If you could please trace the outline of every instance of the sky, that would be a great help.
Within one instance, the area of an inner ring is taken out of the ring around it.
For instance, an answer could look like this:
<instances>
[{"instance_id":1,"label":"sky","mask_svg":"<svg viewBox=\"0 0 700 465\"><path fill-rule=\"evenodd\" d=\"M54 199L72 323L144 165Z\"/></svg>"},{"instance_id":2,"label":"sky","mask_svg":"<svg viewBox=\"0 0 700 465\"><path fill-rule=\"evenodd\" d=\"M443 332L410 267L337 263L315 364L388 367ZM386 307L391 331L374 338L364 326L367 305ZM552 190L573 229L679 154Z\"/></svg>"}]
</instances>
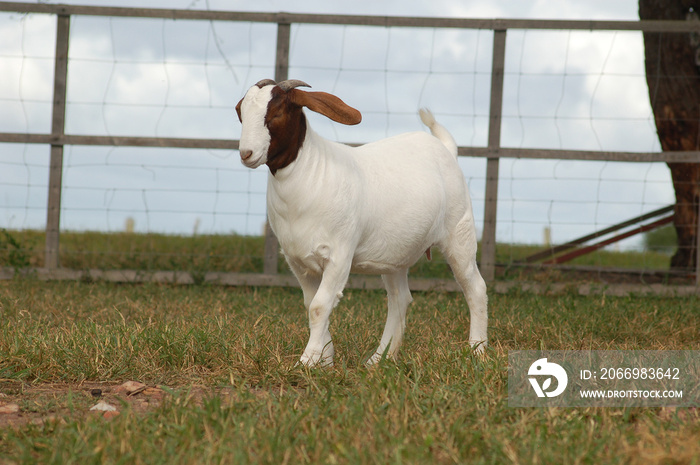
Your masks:
<instances>
[{"instance_id":1,"label":"sky","mask_svg":"<svg viewBox=\"0 0 700 465\"><path fill-rule=\"evenodd\" d=\"M273 76L276 26L265 24L113 18L77 16L71 22L66 132L70 134L118 135L237 139L241 130L233 108L248 88L260 79ZM492 37L491 30L380 28L351 26L300 25L291 27L290 77L306 81L315 89L334 93L363 113L363 123L348 128L307 112L312 126L323 136L344 142L368 142L404 132L422 130L416 109L428 106L461 146L484 147L487 139ZM659 150L644 74L643 45L640 33L616 32L512 30L508 31L501 145L506 147L648 152ZM61 228L72 230L122 231L129 217L139 232L260 234L265 220L266 166L252 172L241 165L237 151L68 146L65 152ZM500 166L497 240L514 243L540 243L547 228L554 242L562 242L674 202L669 172L664 164L505 159ZM263 1L171 0L123 1L118 6L215 10L479 18L576 19L637 20L637 1L384 1ZM0 132L50 132L55 17L0 12ZM0 227L19 229L45 227L48 147L17 144L0 145ZM485 181L485 160L464 156L459 161L470 188L478 230L482 230ZM70 4L115 5L114 1L62 1ZM622 246L638 247L638 237Z\"/></svg>"}]
</instances>

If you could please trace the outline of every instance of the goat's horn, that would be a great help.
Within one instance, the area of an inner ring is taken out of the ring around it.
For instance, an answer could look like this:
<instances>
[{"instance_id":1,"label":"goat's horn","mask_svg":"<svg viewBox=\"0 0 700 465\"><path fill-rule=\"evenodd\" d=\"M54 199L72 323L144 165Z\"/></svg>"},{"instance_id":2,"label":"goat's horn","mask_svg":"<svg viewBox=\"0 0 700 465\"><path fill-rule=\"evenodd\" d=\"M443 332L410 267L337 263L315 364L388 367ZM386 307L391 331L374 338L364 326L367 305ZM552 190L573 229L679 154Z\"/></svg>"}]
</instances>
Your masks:
<instances>
[{"instance_id":1,"label":"goat's horn","mask_svg":"<svg viewBox=\"0 0 700 465\"><path fill-rule=\"evenodd\" d=\"M275 85L276 83L274 80L270 79L263 79L256 83L256 86L260 88L263 88L264 86L271 85Z\"/></svg>"},{"instance_id":2,"label":"goat's horn","mask_svg":"<svg viewBox=\"0 0 700 465\"><path fill-rule=\"evenodd\" d=\"M278 87L284 91L287 92L292 89L298 87L311 87L311 86L304 82L300 80L286 80L279 83Z\"/></svg>"}]
</instances>

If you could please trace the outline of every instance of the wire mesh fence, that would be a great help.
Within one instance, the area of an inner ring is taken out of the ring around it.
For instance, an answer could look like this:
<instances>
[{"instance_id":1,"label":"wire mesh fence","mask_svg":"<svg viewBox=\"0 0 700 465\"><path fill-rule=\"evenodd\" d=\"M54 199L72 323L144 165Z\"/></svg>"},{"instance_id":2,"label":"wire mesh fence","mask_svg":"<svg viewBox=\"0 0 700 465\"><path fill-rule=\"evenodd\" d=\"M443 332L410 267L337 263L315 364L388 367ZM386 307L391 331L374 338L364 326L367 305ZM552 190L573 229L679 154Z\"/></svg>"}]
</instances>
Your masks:
<instances>
[{"instance_id":1,"label":"wire mesh fence","mask_svg":"<svg viewBox=\"0 0 700 465\"><path fill-rule=\"evenodd\" d=\"M265 169L248 170L240 164L236 148L240 130L234 107L249 86L261 78L283 75L308 81L315 89L332 92L363 112L363 124L350 129L309 113L310 124L323 136L346 143L362 143L421 128L416 109L429 106L460 145L460 163L470 188L478 230L483 234L481 264L495 277L532 279L552 267L527 258L675 203L674 190L665 160L700 161L697 152L660 153L645 75L642 30L663 28L680 35L700 28L694 24L651 25L647 22L504 21L353 17L132 9L5 3L0 14L0 62L5 70L0 82L0 98L5 109L0 117L0 217L3 266L47 269L177 271L204 279L207 273L271 274L265 256L283 276L287 273L274 245L265 240ZM594 277L612 281L609 271L669 282L669 260L674 247L671 234L635 234L658 218L649 218L595 239L599 241L629 235L554 269L555 275L570 271L576 279ZM449 268L438 256L415 265L416 276L449 279ZM64 70L64 97L57 117L57 86ZM674 280L691 283L692 271L672 275ZM61 45L67 52L61 68Z\"/></svg>"}]
</instances>

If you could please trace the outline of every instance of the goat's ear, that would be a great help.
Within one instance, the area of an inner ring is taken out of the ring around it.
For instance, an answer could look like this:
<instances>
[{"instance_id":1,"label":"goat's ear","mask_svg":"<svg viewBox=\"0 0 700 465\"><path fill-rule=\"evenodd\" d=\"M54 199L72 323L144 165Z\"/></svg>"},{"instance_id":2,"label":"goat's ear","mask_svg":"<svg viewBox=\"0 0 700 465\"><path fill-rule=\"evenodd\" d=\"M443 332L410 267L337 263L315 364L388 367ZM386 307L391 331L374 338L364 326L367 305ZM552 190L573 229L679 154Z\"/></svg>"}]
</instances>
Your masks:
<instances>
[{"instance_id":1,"label":"goat's ear","mask_svg":"<svg viewBox=\"0 0 700 465\"><path fill-rule=\"evenodd\" d=\"M239 121L242 123L241 106L243 99L241 99L238 103L235 108L238 116Z\"/></svg>"},{"instance_id":2,"label":"goat's ear","mask_svg":"<svg viewBox=\"0 0 700 465\"><path fill-rule=\"evenodd\" d=\"M295 104L306 107L313 111L321 114L339 123L347 125L354 125L360 123L362 119L361 113L357 110L344 103L341 99L331 94L323 92L307 92L296 89L289 90L290 97Z\"/></svg>"}]
</instances>

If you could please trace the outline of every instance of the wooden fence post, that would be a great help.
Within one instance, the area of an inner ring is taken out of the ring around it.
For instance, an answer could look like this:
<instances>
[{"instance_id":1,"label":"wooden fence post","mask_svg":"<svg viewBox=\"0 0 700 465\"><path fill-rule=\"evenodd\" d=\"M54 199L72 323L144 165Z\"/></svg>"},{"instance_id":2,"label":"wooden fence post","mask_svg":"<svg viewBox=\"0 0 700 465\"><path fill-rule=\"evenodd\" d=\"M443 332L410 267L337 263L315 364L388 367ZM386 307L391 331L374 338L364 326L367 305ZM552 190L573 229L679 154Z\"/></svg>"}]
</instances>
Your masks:
<instances>
[{"instance_id":1,"label":"wooden fence post","mask_svg":"<svg viewBox=\"0 0 700 465\"><path fill-rule=\"evenodd\" d=\"M70 16L59 14L57 18L57 27L55 61L54 88L51 135L53 140L50 150L50 160L45 250L45 267L50 270L59 268L59 245L62 179L63 157L63 139L65 124L66 92L70 22Z\"/></svg>"},{"instance_id":2,"label":"wooden fence post","mask_svg":"<svg viewBox=\"0 0 700 465\"><path fill-rule=\"evenodd\" d=\"M276 62L275 65L275 80L278 82L288 79L291 24L287 23L278 23L277 34ZM268 223L266 223L263 270L264 274L278 274L278 264L279 246L278 241Z\"/></svg>"},{"instance_id":3,"label":"wooden fence post","mask_svg":"<svg viewBox=\"0 0 700 465\"><path fill-rule=\"evenodd\" d=\"M485 202L484 222L481 246L481 273L486 281L493 281L495 277L495 267L496 227L498 194L499 160L498 156L487 158ZM488 136L488 148L490 152L498 152L500 145L501 126L506 36L506 30L494 30L491 84L489 131Z\"/></svg>"}]
</instances>

